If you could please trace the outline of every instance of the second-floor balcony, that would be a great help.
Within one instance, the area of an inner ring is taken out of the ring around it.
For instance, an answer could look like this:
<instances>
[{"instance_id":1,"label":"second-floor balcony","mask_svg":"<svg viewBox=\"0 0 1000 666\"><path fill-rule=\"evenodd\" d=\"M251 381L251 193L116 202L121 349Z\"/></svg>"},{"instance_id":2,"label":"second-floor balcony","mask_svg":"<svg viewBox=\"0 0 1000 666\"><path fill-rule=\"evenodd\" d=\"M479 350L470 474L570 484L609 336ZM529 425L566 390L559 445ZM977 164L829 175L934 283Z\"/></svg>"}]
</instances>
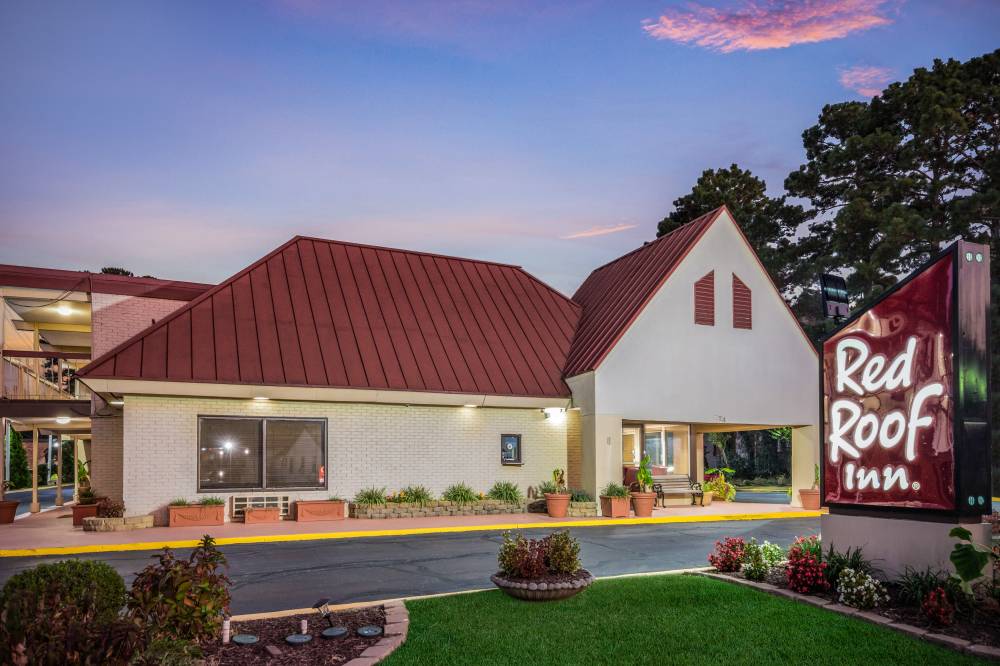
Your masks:
<instances>
[{"instance_id":1,"label":"second-floor balcony","mask_svg":"<svg viewBox=\"0 0 1000 666\"><path fill-rule=\"evenodd\" d=\"M88 400L91 394L88 388L81 382L76 379L76 372L90 361L90 354L85 352L26 351L20 350L1 350L0 355L0 371L2 371L2 386L0 386L0 399L9 400Z\"/></svg>"}]
</instances>

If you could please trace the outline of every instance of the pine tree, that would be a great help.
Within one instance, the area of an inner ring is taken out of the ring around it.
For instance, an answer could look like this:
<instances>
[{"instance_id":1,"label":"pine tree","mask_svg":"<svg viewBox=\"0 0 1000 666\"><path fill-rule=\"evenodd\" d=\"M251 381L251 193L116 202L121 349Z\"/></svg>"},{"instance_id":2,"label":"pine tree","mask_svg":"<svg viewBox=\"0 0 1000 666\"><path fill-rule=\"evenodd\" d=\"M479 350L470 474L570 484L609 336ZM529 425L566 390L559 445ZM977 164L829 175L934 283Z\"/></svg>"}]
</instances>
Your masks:
<instances>
[{"instance_id":1,"label":"pine tree","mask_svg":"<svg viewBox=\"0 0 1000 666\"><path fill-rule=\"evenodd\" d=\"M23 445L22 437L18 431L10 429L10 481L13 488L23 488L31 486L31 473L28 461L28 457Z\"/></svg>"}]
</instances>

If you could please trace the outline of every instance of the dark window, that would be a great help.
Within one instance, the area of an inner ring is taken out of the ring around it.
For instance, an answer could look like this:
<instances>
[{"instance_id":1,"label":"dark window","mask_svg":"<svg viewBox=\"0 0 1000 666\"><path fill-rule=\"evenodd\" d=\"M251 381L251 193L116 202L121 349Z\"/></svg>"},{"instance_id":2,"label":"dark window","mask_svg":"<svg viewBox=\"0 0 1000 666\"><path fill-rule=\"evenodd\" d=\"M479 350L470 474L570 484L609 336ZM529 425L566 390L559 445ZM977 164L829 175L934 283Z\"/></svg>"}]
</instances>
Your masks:
<instances>
[{"instance_id":1,"label":"dark window","mask_svg":"<svg viewBox=\"0 0 1000 666\"><path fill-rule=\"evenodd\" d=\"M501 437L501 463L507 465L517 465L522 463L521 438L521 434L503 434Z\"/></svg>"},{"instance_id":2,"label":"dark window","mask_svg":"<svg viewBox=\"0 0 1000 666\"><path fill-rule=\"evenodd\" d=\"M199 488L204 490L229 488L236 489L261 488L262 484L261 464L262 438L261 434L262 424L260 419L218 418L201 418L200 422L199 453Z\"/></svg>"},{"instance_id":3,"label":"dark window","mask_svg":"<svg viewBox=\"0 0 1000 666\"><path fill-rule=\"evenodd\" d=\"M299 488L323 486L325 473L324 427L322 422L305 420L285 420L267 419L266 424L266 484L268 488Z\"/></svg>"},{"instance_id":4,"label":"dark window","mask_svg":"<svg viewBox=\"0 0 1000 666\"><path fill-rule=\"evenodd\" d=\"M199 491L226 490L307 488L325 488L326 420L241 418L237 417L199 417Z\"/></svg>"},{"instance_id":5,"label":"dark window","mask_svg":"<svg viewBox=\"0 0 1000 666\"><path fill-rule=\"evenodd\" d=\"M714 300L714 270L713 270L694 283L694 323L701 325L714 326L715 321Z\"/></svg>"},{"instance_id":6,"label":"dark window","mask_svg":"<svg viewBox=\"0 0 1000 666\"><path fill-rule=\"evenodd\" d=\"M745 329L752 329L752 299L751 290L733 273L732 278L733 302L733 324L734 328Z\"/></svg>"}]
</instances>

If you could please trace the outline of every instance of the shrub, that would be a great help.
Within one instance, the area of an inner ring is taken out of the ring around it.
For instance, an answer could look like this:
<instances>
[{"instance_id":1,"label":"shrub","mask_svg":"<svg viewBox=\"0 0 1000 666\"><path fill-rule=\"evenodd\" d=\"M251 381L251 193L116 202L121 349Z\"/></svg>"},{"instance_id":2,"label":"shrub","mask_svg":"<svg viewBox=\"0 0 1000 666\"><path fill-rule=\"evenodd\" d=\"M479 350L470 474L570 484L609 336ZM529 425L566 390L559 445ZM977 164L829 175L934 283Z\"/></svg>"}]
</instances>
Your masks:
<instances>
[{"instance_id":1,"label":"shrub","mask_svg":"<svg viewBox=\"0 0 1000 666\"><path fill-rule=\"evenodd\" d=\"M875 571L870 561L865 558L860 547L853 549L849 548L843 553L837 552L831 543L824 557L826 563L825 576L832 587L837 587L841 572L848 569L871 576Z\"/></svg>"},{"instance_id":2,"label":"shrub","mask_svg":"<svg viewBox=\"0 0 1000 666\"><path fill-rule=\"evenodd\" d=\"M97 501L95 491L91 488L82 488L79 492L78 496L79 498L78 503L81 505L94 505Z\"/></svg>"},{"instance_id":3,"label":"shrub","mask_svg":"<svg viewBox=\"0 0 1000 666\"><path fill-rule=\"evenodd\" d=\"M601 495L606 497L621 498L625 498L629 496L628 488L622 484L611 482L610 481L601 492Z\"/></svg>"},{"instance_id":4,"label":"shrub","mask_svg":"<svg viewBox=\"0 0 1000 666\"><path fill-rule=\"evenodd\" d=\"M761 546L762 554L765 562L769 569L774 568L781 564L785 557L785 552L782 547L765 540Z\"/></svg>"},{"instance_id":5,"label":"shrub","mask_svg":"<svg viewBox=\"0 0 1000 666\"><path fill-rule=\"evenodd\" d=\"M537 494L543 496L546 494L554 494L558 493L558 489L555 483L547 480L539 483L537 487Z\"/></svg>"},{"instance_id":6,"label":"shrub","mask_svg":"<svg viewBox=\"0 0 1000 666\"><path fill-rule=\"evenodd\" d=\"M385 488L378 488L372 487L365 489L359 490L356 494L353 500L354 504L367 507L378 506L384 506L387 502Z\"/></svg>"},{"instance_id":7,"label":"shrub","mask_svg":"<svg viewBox=\"0 0 1000 666\"><path fill-rule=\"evenodd\" d=\"M932 623L943 626L950 626L954 620L955 609L948 597L947 591L942 587L938 587L928 593L921 605L921 609L923 613Z\"/></svg>"},{"instance_id":8,"label":"shrub","mask_svg":"<svg viewBox=\"0 0 1000 666\"><path fill-rule=\"evenodd\" d=\"M590 494L583 490L580 489L570 490L571 498L571 502L593 502L594 500Z\"/></svg>"},{"instance_id":9,"label":"shrub","mask_svg":"<svg viewBox=\"0 0 1000 666\"><path fill-rule=\"evenodd\" d=\"M567 492L567 486L565 478L565 472L562 468L553 470L552 475L552 481L557 490L555 492L562 493Z\"/></svg>"},{"instance_id":10,"label":"shrub","mask_svg":"<svg viewBox=\"0 0 1000 666\"><path fill-rule=\"evenodd\" d=\"M519 534L513 538L510 532L505 532L503 536L504 540L498 554L498 562L500 570L507 577L534 579L544 577L549 572L545 563L545 547L542 540L527 539Z\"/></svg>"},{"instance_id":11,"label":"shrub","mask_svg":"<svg viewBox=\"0 0 1000 666\"><path fill-rule=\"evenodd\" d=\"M202 651L197 644L183 640L164 638L159 638L154 640L139 654L135 656L128 666L194 666L201 663Z\"/></svg>"},{"instance_id":12,"label":"shrub","mask_svg":"<svg viewBox=\"0 0 1000 666\"><path fill-rule=\"evenodd\" d=\"M450 485L442 494L442 498L446 501L453 502L461 505L473 503L479 499L479 495L470 487L463 483Z\"/></svg>"},{"instance_id":13,"label":"shrub","mask_svg":"<svg viewBox=\"0 0 1000 666\"><path fill-rule=\"evenodd\" d=\"M726 538L715 543L716 551L708 556L709 563L716 569L721 572L735 572L740 570L745 552L746 544L742 538Z\"/></svg>"},{"instance_id":14,"label":"shrub","mask_svg":"<svg viewBox=\"0 0 1000 666\"><path fill-rule=\"evenodd\" d=\"M788 554L788 561L786 565L786 578L789 589L804 594L816 591L824 591L829 589L830 585L825 576L826 563L821 561L821 547L817 550L819 543L818 537L799 537L791 547Z\"/></svg>"},{"instance_id":15,"label":"shrub","mask_svg":"<svg viewBox=\"0 0 1000 666\"><path fill-rule=\"evenodd\" d=\"M511 504L516 504L522 501L523 496L519 488L515 483L507 481L497 481L490 489L487 494L490 499L505 502Z\"/></svg>"},{"instance_id":16,"label":"shrub","mask_svg":"<svg viewBox=\"0 0 1000 666\"><path fill-rule=\"evenodd\" d=\"M714 497L727 501L734 501L737 490L733 484L727 481L726 474L735 474L734 470L727 467L713 468L705 470L706 480L702 487L704 491L712 491Z\"/></svg>"},{"instance_id":17,"label":"shrub","mask_svg":"<svg viewBox=\"0 0 1000 666\"><path fill-rule=\"evenodd\" d=\"M433 495L425 486L419 485L415 486L411 485L400 490L395 497L395 501L403 503L415 503L423 506L433 500Z\"/></svg>"},{"instance_id":18,"label":"shrub","mask_svg":"<svg viewBox=\"0 0 1000 666\"><path fill-rule=\"evenodd\" d=\"M327 501L336 502L342 502L346 501L344 499L340 497L335 495L332 495L327 498Z\"/></svg>"},{"instance_id":19,"label":"shrub","mask_svg":"<svg viewBox=\"0 0 1000 666\"><path fill-rule=\"evenodd\" d=\"M755 581L760 581L764 580L770 568L764 556L763 546L757 543L756 539L752 538L745 546L742 562L742 569L746 578Z\"/></svg>"},{"instance_id":20,"label":"shrub","mask_svg":"<svg viewBox=\"0 0 1000 666\"><path fill-rule=\"evenodd\" d=\"M129 654L139 636L134 627L120 621L119 615L126 599L125 585L120 575L106 563L93 561L72 560L49 564L44 564L16 575L9 579L0 593L0 630L4 653L0 663L8 663L17 650L30 664L94 663L113 662L124 654Z\"/></svg>"},{"instance_id":21,"label":"shrub","mask_svg":"<svg viewBox=\"0 0 1000 666\"><path fill-rule=\"evenodd\" d=\"M898 597L900 602L910 606L919 607L931 592L938 588L946 588L948 581L948 575L942 571L929 568L920 571L907 566L896 582L898 589Z\"/></svg>"},{"instance_id":22,"label":"shrub","mask_svg":"<svg viewBox=\"0 0 1000 666\"><path fill-rule=\"evenodd\" d=\"M581 568L579 557L580 545L578 541L570 536L569 530L560 530L553 533L544 540L546 544L548 569L553 573L573 573Z\"/></svg>"},{"instance_id":23,"label":"shrub","mask_svg":"<svg viewBox=\"0 0 1000 666\"><path fill-rule=\"evenodd\" d=\"M125 506L123 502L118 501L108 498L103 498L97 505L97 516L103 518L122 518L125 514Z\"/></svg>"},{"instance_id":24,"label":"shrub","mask_svg":"<svg viewBox=\"0 0 1000 666\"><path fill-rule=\"evenodd\" d=\"M198 504L205 506L211 506L224 505L225 501L223 498L215 496L208 496L210 497L205 497L199 500Z\"/></svg>"},{"instance_id":25,"label":"shrub","mask_svg":"<svg viewBox=\"0 0 1000 666\"><path fill-rule=\"evenodd\" d=\"M187 499L183 498L175 498L169 502L169 506L187 506L191 504Z\"/></svg>"},{"instance_id":26,"label":"shrub","mask_svg":"<svg viewBox=\"0 0 1000 666\"><path fill-rule=\"evenodd\" d=\"M176 559L168 547L157 557L158 562L150 565L137 574L127 603L129 616L138 621L147 628L152 638L162 638L201 641L217 638L224 616L228 614L230 601L229 578L220 570L227 566L225 557L215 546L215 541L206 534L187 560Z\"/></svg>"},{"instance_id":27,"label":"shrub","mask_svg":"<svg viewBox=\"0 0 1000 666\"><path fill-rule=\"evenodd\" d=\"M874 578L870 574L847 567L842 569L838 576L836 585L840 603L845 605L864 610L875 608L889 600L888 596L882 583Z\"/></svg>"},{"instance_id":28,"label":"shrub","mask_svg":"<svg viewBox=\"0 0 1000 666\"><path fill-rule=\"evenodd\" d=\"M515 536L508 532L504 532L503 541L498 553L498 563L501 573L508 577L528 579L537 579L552 574L572 573L580 569L579 552L579 542L571 536L567 530L559 530L542 539L528 539L519 534Z\"/></svg>"}]
</instances>

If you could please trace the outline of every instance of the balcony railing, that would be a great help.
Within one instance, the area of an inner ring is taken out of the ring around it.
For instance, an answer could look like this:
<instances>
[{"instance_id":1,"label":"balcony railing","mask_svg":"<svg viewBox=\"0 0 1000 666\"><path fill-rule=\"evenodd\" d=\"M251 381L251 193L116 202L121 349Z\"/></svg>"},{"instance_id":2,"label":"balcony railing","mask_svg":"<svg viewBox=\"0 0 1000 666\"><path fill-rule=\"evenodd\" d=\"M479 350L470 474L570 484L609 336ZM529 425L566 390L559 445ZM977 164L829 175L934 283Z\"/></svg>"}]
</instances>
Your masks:
<instances>
[{"instance_id":1,"label":"balcony railing","mask_svg":"<svg viewBox=\"0 0 1000 666\"><path fill-rule=\"evenodd\" d=\"M38 351L2 350L0 354L0 370L2 370L2 387L0 387L0 399L29 400L85 400L90 398L90 392L86 386L76 378L76 371L90 361L90 353Z\"/></svg>"}]
</instances>

